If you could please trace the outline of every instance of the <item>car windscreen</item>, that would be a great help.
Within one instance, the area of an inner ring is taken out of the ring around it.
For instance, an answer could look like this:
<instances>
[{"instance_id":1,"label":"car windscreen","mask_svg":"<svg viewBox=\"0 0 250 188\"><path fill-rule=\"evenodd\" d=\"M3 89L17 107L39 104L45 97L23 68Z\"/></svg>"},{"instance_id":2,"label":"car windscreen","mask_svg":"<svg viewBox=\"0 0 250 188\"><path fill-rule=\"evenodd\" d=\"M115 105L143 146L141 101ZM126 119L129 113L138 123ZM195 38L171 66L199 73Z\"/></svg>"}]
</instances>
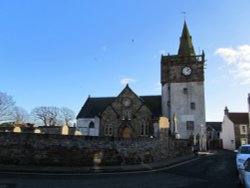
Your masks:
<instances>
[{"instance_id":1,"label":"car windscreen","mask_svg":"<svg viewBox=\"0 0 250 188\"><path fill-rule=\"evenodd\" d=\"M240 152L242 154L250 154L250 147L241 147Z\"/></svg>"}]
</instances>

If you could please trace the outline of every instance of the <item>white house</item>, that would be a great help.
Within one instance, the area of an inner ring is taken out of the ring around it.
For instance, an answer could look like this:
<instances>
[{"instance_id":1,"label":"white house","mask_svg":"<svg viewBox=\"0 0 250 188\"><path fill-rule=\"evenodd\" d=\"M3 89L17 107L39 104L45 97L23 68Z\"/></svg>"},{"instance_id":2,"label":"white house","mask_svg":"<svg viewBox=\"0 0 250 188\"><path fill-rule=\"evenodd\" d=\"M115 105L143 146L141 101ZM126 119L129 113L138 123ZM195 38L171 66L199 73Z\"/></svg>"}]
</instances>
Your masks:
<instances>
[{"instance_id":1,"label":"white house","mask_svg":"<svg viewBox=\"0 0 250 188\"><path fill-rule=\"evenodd\" d=\"M222 128L221 137L223 144L223 148L226 149L230 150L234 150L240 146L241 145L250 143L250 136L249 121L250 111L247 113L233 113L229 112L228 108L226 106L224 116L222 124ZM250 93L248 96L248 105L250 108Z\"/></svg>"},{"instance_id":2,"label":"white house","mask_svg":"<svg viewBox=\"0 0 250 188\"><path fill-rule=\"evenodd\" d=\"M78 119L77 120L77 130L81 132L81 135L88 136L99 136L99 134L100 118L96 116L97 117L92 118Z\"/></svg>"}]
</instances>

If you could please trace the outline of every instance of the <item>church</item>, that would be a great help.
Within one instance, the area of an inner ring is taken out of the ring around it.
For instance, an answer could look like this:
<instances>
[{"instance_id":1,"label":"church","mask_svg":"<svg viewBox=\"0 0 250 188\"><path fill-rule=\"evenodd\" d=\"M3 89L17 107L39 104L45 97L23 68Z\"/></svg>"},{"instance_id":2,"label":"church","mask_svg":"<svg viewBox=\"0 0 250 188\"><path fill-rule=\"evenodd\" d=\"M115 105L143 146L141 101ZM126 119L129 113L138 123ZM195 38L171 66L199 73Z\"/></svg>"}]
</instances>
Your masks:
<instances>
[{"instance_id":1,"label":"church","mask_svg":"<svg viewBox=\"0 0 250 188\"><path fill-rule=\"evenodd\" d=\"M159 133L160 125L159 121L161 117L166 117L169 121L169 134L174 137L182 139L186 139L193 138L199 140L204 133L205 119L204 73L205 55L203 51L200 55L196 55L186 21L185 20L180 40L178 54L174 55L162 55L160 64L161 66L161 81L162 91L161 95L151 96L139 96L127 85L117 97L88 97L76 118L77 120L76 128L80 131L82 135L121 138L159 137Z\"/></svg>"}]
</instances>

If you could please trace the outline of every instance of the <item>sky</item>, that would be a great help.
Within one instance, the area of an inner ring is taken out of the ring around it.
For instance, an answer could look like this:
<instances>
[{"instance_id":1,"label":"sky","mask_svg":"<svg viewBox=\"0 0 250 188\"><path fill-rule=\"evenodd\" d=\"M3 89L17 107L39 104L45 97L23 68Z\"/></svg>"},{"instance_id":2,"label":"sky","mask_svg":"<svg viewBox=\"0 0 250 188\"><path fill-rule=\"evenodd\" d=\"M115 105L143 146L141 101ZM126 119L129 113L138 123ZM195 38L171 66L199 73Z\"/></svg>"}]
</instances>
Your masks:
<instances>
[{"instance_id":1,"label":"sky","mask_svg":"<svg viewBox=\"0 0 250 188\"><path fill-rule=\"evenodd\" d=\"M31 112L35 107L44 106L69 107L77 114L88 97L97 97L118 96L127 83L139 95L161 95L160 72L160 55L177 54L179 45L179 41L185 18L192 38L194 47L197 55L204 50L206 57L205 82L206 121L222 121L226 105L230 112L248 112L247 98L250 91L250 0L212 0L208 1L188 0L40 0L0 0L0 91L12 96L17 105Z\"/></svg>"}]
</instances>

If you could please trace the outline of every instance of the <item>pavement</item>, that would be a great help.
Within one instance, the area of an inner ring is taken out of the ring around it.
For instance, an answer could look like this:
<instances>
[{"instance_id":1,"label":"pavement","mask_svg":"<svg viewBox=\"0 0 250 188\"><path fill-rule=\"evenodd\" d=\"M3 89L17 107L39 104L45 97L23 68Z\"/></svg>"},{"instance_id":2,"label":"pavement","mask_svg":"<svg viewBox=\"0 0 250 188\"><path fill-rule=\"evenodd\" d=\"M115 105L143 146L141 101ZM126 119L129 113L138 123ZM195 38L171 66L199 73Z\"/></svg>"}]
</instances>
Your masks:
<instances>
[{"instance_id":1,"label":"pavement","mask_svg":"<svg viewBox=\"0 0 250 188\"><path fill-rule=\"evenodd\" d=\"M183 156L161 161L150 163L144 163L133 165L108 166L88 166L90 167L82 166L34 166L12 165L8 165L0 164L0 173L7 173L40 174L79 174L108 173L129 172L148 171L152 171L162 169L171 166L186 162L199 159L202 157L210 155L215 153L215 151L208 151L206 152L199 152L199 156L189 155Z\"/></svg>"}]
</instances>

